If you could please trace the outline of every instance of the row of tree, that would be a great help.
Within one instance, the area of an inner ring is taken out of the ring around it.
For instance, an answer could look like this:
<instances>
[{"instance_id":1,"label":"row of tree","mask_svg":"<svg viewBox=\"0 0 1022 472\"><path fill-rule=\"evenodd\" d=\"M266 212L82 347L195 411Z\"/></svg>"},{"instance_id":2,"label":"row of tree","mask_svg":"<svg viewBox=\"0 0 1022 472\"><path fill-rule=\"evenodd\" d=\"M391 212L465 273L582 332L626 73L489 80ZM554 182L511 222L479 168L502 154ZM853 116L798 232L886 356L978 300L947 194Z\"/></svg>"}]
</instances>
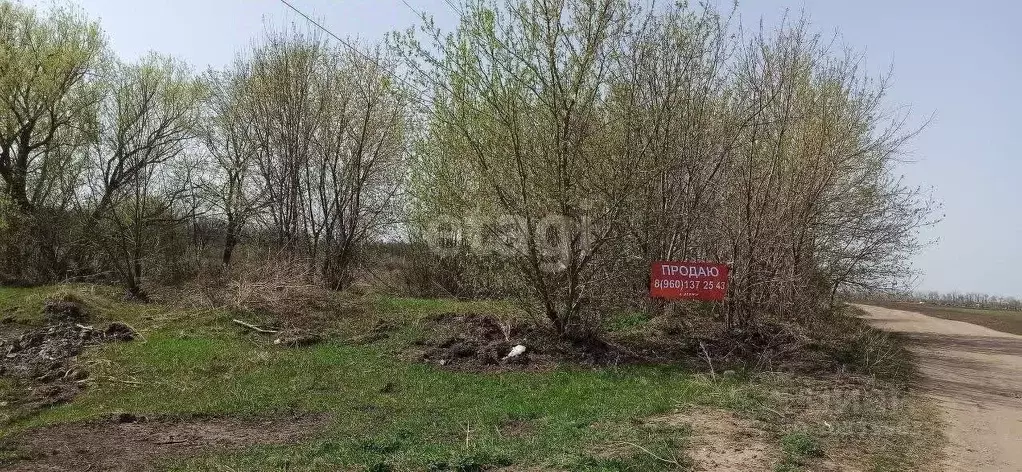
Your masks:
<instances>
[{"instance_id":1,"label":"row of tree","mask_svg":"<svg viewBox=\"0 0 1022 472\"><path fill-rule=\"evenodd\" d=\"M86 276L116 276L135 297L146 298L142 285L147 276L174 268L189 254L202 253L211 233L221 242L219 262L228 266L243 235L250 229L279 250L307 258L331 287L346 285L354 252L395 219L393 199L399 194L408 149L411 112L384 59L332 46L313 35L268 32L263 40L226 69L195 74L182 62L153 53L134 63L124 63L111 56L98 25L76 11L60 7L44 13L16 3L0 2L2 125L0 129L0 210L2 214L2 273L7 279L39 282Z\"/></svg>"},{"instance_id":2,"label":"row of tree","mask_svg":"<svg viewBox=\"0 0 1022 472\"><path fill-rule=\"evenodd\" d=\"M337 290L351 285L369 247L394 240L422 251L419 264L471 267L471 278L484 278L550 321L561 334L597 327L600 316L623 304L644 306L649 262L665 258L728 261L734 271L724 312L730 324L747 324L760 312L790 317L811 316L843 287L886 289L910 274L905 257L917 248L916 229L931 222L933 203L894 174L900 150L912 132L886 108L884 79L870 79L854 54L837 54L801 20L772 31L744 31L717 11L674 5L649 11L627 0L513 0L500 5L474 0L461 4L461 23L452 34L442 34L427 20L419 31L393 35L385 48L358 50L298 31L269 32L227 68L195 74L181 62L154 54L129 65L112 58L97 24L75 11L59 8L43 13L15 3L0 2L0 218L0 276L36 282L78 277L117 276L135 296L145 298L144 283L211 264L230 268L238 248L262 249L304 263L319 282ZM479 254L479 239L503 248L498 254ZM451 274L430 271L436 285L450 284Z\"/></svg>"},{"instance_id":3,"label":"row of tree","mask_svg":"<svg viewBox=\"0 0 1022 472\"><path fill-rule=\"evenodd\" d=\"M909 292L851 294L855 298L869 301L906 302L925 303L942 306L1022 311L1022 300L1014 297L993 295L982 293L943 292L933 291L913 291Z\"/></svg>"}]
</instances>

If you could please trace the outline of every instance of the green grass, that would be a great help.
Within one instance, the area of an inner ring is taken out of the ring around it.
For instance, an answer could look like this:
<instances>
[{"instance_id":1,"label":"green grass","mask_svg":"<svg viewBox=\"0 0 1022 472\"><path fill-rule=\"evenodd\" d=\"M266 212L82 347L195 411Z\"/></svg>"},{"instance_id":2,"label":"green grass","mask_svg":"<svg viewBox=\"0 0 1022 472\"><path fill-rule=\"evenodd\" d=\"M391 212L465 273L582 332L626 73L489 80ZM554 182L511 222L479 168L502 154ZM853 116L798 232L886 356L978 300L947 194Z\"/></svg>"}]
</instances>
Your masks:
<instances>
[{"instance_id":1,"label":"green grass","mask_svg":"<svg viewBox=\"0 0 1022 472\"><path fill-rule=\"evenodd\" d=\"M157 304L142 304L123 300L123 291L113 287L88 284L69 285L26 288L12 288L0 287L0 317L9 316L13 322L27 326L40 326L47 323L42 310L46 300L71 298L84 307L90 318L87 323L118 321L124 322L144 332L149 331L174 329L201 332L212 330L222 333L227 326L221 322L229 321L232 314L225 310L186 309Z\"/></svg>"},{"instance_id":2,"label":"green grass","mask_svg":"<svg viewBox=\"0 0 1022 472\"><path fill-rule=\"evenodd\" d=\"M808 433L803 431L795 431L784 435L781 439L781 448L783 455L781 462L774 468L778 472L792 472L802 470L809 460L824 456L823 450L819 442L815 437Z\"/></svg>"},{"instance_id":3,"label":"green grass","mask_svg":"<svg viewBox=\"0 0 1022 472\"><path fill-rule=\"evenodd\" d=\"M626 312L610 319L605 324L605 328L611 332L625 332L641 328L647 325L651 319L651 314L640 312Z\"/></svg>"},{"instance_id":4,"label":"green grass","mask_svg":"<svg viewBox=\"0 0 1022 472\"><path fill-rule=\"evenodd\" d=\"M737 396L721 396L721 390L737 386L710 384L678 370L655 368L485 375L444 371L429 366L395 361L391 355L372 348L326 344L303 350L270 349L239 340L189 339L158 335L143 343L114 345L95 356L110 362L99 375L138 382L138 386L115 382L101 382L72 405L51 409L33 418L24 426L77 420L118 411L148 414L244 416L300 412L330 412L335 419L326 440L290 450L268 448L245 454L214 458L229 466L247 467L265 461L267 454L283 455L292 466L302 469L329 466L387 463L406 470L482 457L500 458L499 462L519 462L531 457L551 458L563 465L587 459L580 451L616 440L642 441L642 428L629 420L643 418L689 403L739 402L754 401L752 389ZM513 422L530 424L530 437L504 438L498 428ZM389 382L391 393L381 393Z\"/></svg>"},{"instance_id":5,"label":"green grass","mask_svg":"<svg viewBox=\"0 0 1022 472\"><path fill-rule=\"evenodd\" d=\"M73 402L15 418L0 426L0 437L12 437L34 427L102 418L121 412L164 418L216 417L257 418L319 413L329 418L324 430L296 444L213 451L186 459L166 459L162 466L175 470L438 470L471 471L508 466L546 470L610 471L686 470L684 450L689 429L649 421L652 417L698 405L725 408L746 416L778 420L771 391L778 386L753 374L711 377L675 366L635 366L595 369L563 367L543 372L464 373L408 360L416 342L428 331L425 318L442 313L483 314L509 320L525 316L509 302L379 297L319 301L310 316L328 337L324 343L296 350L272 345L269 336L254 333L231 322L234 317L260 324L279 322L267 313L193 309L121 301L119 290L102 286L79 285L25 289L0 289L0 316L11 316L18 325L39 326L45 323L41 308L48 298L72 296L87 308L95 325L114 320L126 322L143 335L134 342L107 344L88 350L78 361L90 374L88 387ZM799 470L814 461L822 447L810 433L783 434L779 424L774 437L784 457L777 470ZM607 331L640 335L650 324L648 314L625 313L607 321ZM15 387L0 377L0 394ZM888 454L896 466L906 463L897 454ZM388 325L384 336L376 336L380 324ZM11 452L0 448L0 461Z\"/></svg>"},{"instance_id":6,"label":"green grass","mask_svg":"<svg viewBox=\"0 0 1022 472\"><path fill-rule=\"evenodd\" d=\"M323 440L293 448L258 448L247 453L200 459L195 464L215 462L231 467L249 468L277 455L299 469L386 463L404 470L419 470L432 464L491 458L488 462L529 462L531 458L545 458L560 466L580 465L592 458L586 451L615 441L650 442L644 426L633 422L690 403L723 403L733 407L756 401L756 391L731 384L713 384L685 372L667 368L640 368L485 375L444 371L430 366L401 362L373 347L353 347L330 343L303 350L275 349L240 340L180 337L157 333L143 343L113 344L91 355L97 383L72 404L52 408L14 425L18 428L85 419L121 411L145 415L209 415L254 416L306 412L329 412L335 419ZM499 428L510 423L528 423L530 434L524 437L505 437Z\"/></svg>"},{"instance_id":7,"label":"green grass","mask_svg":"<svg viewBox=\"0 0 1022 472\"><path fill-rule=\"evenodd\" d=\"M0 287L0 316L16 323L32 325L39 324L43 322L41 309L46 298L54 294L55 290L51 287L29 288L16 288Z\"/></svg>"},{"instance_id":8,"label":"green grass","mask_svg":"<svg viewBox=\"0 0 1022 472\"><path fill-rule=\"evenodd\" d=\"M122 412L156 416L205 416L255 417L324 412L333 419L319 438L291 446L261 446L168 464L182 470L334 470L341 468L389 470L478 470L482 466L535 465L576 470L656 470L666 465L637 448L622 449L614 445L629 442L653 452L680 444L685 431L650 427L644 419L694 403L749 409L762 400L756 387L737 380L713 382L704 376L672 367L637 367L597 369L559 369L548 372L467 373L402 360L396 351L416 335L415 322L401 328L388 340L366 345L350 345L337 340L302 349L278 348L256 333L248 333L230 323L231 312L176 312L165 307L116 302L98 296L84 301L101 318L126 318L144 333L143 341L108 344L89 352L80 360L92 374L89 388L72 402L8 423L4 436L38 426L86 420ZM381 299L374 302L380 315L413 320L439 312L492 312L503 308L500 303L409 299ZM54 290L2 291L8 306L39 306ZM508 424L525 433L509 434Z\"/></svg>"}]
</instances>

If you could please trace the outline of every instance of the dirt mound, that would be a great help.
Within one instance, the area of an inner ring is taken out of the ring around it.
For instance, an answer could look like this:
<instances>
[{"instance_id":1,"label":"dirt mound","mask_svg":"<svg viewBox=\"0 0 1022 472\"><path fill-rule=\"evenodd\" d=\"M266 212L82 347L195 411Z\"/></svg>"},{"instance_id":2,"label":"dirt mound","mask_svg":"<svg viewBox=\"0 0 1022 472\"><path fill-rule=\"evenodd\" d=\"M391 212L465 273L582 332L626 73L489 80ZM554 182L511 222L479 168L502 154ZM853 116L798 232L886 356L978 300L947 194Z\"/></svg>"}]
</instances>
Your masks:
<instances>
[{"instance_id":1,"label":"dirt mound","mask_svg":"<svg viewBox=\"0 0 1022 472\"><path fill-rule=\"evenodd\" d=\"M546 328L529 323L509 323L487 315L449 313L428 318L428 335L416 343L422 349L417 354L420 359L438 365L469 370L543 370L559 364L571 364L591 366L601 366L635 362L636 356L623 347L612 345L595 338L577 339L560 338ZM526 349L521 354L509 356L517 345Z\"/></svg>"},{"instance_id":2,"label":"dirt mound","mask_svg":"<svg viewBox=\"0 0 1022 472\"><path fill-rule=\"evenodd\" d=\"M437 362L443 365L499 365L502 359L512 349L511 336L522 338L527 333L517 332L512 333L508 325L506 333L494 318L468 315L450 315L439 316L429 320L437 324L433 327L436 335L421 344L429 347L423 355L423 359ZM516 362L527 362L532 353L527 352L517 358Z\"/></svg>"},{"instance_id":3,"label":"dirt mound","mask_svg":"<svg viewBox=\"0 0 1022 472\"><path fill-rule=\"evenodd\" d=\"M860 321L840 314L807 323L800 323L766 320L748 326L728 329L720 323L706 322L695 324L687 336L691 338L686 356L704 365L707 356L711 357L715 367L723 369L747 369L792 372L814 375L835 373L873 375L896 379L902 374L893 355L885 365L877 365L875 360L864 358L863 352L868 348L898 349L889 339L874 339L870 337L875 331L868 328ZM863 346L870 342L884 346Z\"/></svg>"},{"instance_id":4,"label":"dirt mound","mask_svg":"<svg viewBox=\"0 0 1022 472\"><path fill-rule=\"evenodd\" d=\"M187 420L151 420L129 414L121 414L107 420L84 423L64 424L32 430L22 436L4 441L0 446L7 457L15 457L4 470L18 471L39 470L98 470L121 471L154 470L159 460L172 457L179 458L197 455L205 450L228 449L261 444L285 444L309 437L324 428L330 418L323 416L309 416L253 420L214 418Z\"/></svg>"},{"instance_id":5,"label":"dirt mound","mask_svg":"<svg viewBox=\"0 0 1022 472\"><path fill-rule=\"evenodd\" d=\"M56 299L47 300L44 305L43 312L46 318L52 321L59 322L79 322L86 321L89 317L88 313L83 304L72 296L66 296Z\"/></svg>"},{"instance_id":6,"label":"dirt mound","mask_svg":"<svg viewBox=\"0 0 1022 472\"><path fill-rule=\"evenodd\" d=\"M63 322L27 331L16 336L0 339L0 376L10 377L27 386L28 394L19 400L31 409L69 401L80 390L83 380L88 377L88 373L75 365L75 359L85 347L111 341L129 341L135 338L134 330L121 323L110 323L104 330L76 323Z\"/></svg>"},{"instance_id":7,"label":"dirt mound","mask_svg":"<svg viewBox=\"0 0 1022 472\"><path fill-rule=\"evenodd\" d=\"M136 334L132 328L123 323L117 322L111 322L103 332L105 339L106 340L131 341L135 339Z\"/></svg>"}]
</instances>

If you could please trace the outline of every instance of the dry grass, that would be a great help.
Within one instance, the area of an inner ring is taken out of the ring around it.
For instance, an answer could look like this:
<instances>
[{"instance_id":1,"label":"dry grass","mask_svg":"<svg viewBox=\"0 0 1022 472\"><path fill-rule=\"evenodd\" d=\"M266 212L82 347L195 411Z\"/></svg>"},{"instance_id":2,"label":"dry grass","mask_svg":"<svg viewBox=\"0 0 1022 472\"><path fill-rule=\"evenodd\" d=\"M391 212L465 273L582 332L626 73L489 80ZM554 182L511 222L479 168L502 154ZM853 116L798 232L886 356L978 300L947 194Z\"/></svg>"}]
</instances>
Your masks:
<instances>
[{"instance_id":1,"label":"dry grass","mask_svg":"<svg viewBox=\"0 0 1022 472\"><path fill-rule=\"evenodd\" d=\"M193 308L212 309L226 309L245 312L259 312L283 319L292 319L308 311L310 306L324 305L332 294L320 284L309 262L305 260L286 257L275 257L250 261L239 261L227 269L217 269L209 271L185 285L164 290L158 294L158 298L165 303Z\"/></svg>"},{"instance_id":2,"label":"dry grass","mask_svg":"<svg viewBox=\"0 0 1022 472\"><path fill-rule=\"evenodd\" d=\"M775 386L770 387L772 411L762 410L755 413L765 420L785 442L797 443L794 437L809 438L819 446L820 454L787 454L779 470L844 470L894 471L911 470L935 470L945 440L942 436L942 425L936 420L936 407L927 399L901 387L864 378L822 379L775 374L769 381Z\"/></svg>"}]
</instances>

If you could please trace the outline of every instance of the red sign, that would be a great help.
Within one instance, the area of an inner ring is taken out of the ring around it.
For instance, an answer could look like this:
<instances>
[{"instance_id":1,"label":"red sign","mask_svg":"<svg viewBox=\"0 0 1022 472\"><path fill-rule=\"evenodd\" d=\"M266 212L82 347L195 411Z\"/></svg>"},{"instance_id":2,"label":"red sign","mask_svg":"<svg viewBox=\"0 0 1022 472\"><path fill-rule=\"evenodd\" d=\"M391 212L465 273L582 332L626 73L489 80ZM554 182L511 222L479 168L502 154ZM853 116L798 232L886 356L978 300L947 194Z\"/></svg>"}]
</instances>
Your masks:
<instances>
[{"instance_id":1,"label":"red sign","mask_svg":"<svg viewBox=\"0 0 1022 472\"><path fill-rule=\"evenodd\" d=\"M652 264L650 283L650 297L680 300L722 301L726 295L729 270L727 264L687 261L657 261Z\"/></svg>"}]
</instances>

